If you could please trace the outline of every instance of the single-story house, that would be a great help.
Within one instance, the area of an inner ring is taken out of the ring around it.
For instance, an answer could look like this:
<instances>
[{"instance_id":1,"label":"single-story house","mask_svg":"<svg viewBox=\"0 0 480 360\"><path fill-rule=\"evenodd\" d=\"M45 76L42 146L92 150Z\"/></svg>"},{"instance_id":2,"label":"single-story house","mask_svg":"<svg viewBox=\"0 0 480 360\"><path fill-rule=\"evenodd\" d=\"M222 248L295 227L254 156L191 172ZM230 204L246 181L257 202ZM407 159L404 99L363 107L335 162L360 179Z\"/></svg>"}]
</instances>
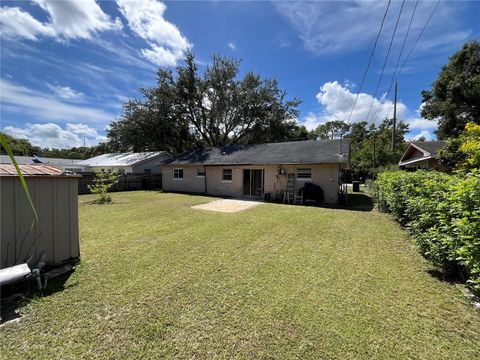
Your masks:
<instances>
[{"instance_id":1,"label":"single-story house","mask_svg":"<svg viewBox=\"0 0 480 360\"><path fill-rule=\"evenodd\" d=\"M439 163L439 151L446 145L446 141L415 141L410 143L399 161L399 167L410 170L421 169L439 170L440 171L445 170L445 167Z\"/></svg>"},{"instance_id":2,"label":"single-story house","mask_svg":"<svg viewBox=\"0 0 480 360\"><path fill-rule=\"evenodd\" d=\"M94 171L117 172L122 174L137 173L143 173L162 174L161 165L163 161L170 158L171 156L167 151L159 151L157 152L144 152L136 153L132 152L122 153L112 153L100 155L92 158L80 161L78 164L87 168L87 171Z\"/></svg>"},{"instance_id":3,"label":"single-story house","mask_svg":"<svg viewBox=\"0 0 480 360\"><path fill-rule=\"evenodd\" d=\"M342 169L348 168L349 164L350 142L346 140L316 140L250 145L240 145L221 147L188 152L164 161L162 181L164 191L179 192L202 193L217 196L257 198L269 198L273 200L281 200L286 189L288 178L294 179L295 190L300 189L306 183L313 183L321 187L324 193L325 203L337 203Z\"/></svg>"},{"instance_id":4,"label":"single-story house","mask_svg":"<svg viewBox=\"0 0 480 360\"><path fill-rule=\"evenodd\" d=\"M16 161L20 165L46 165L55 166L69 172L76 173L86 171L85 166L78 165L82 160L69 159L59 158L50 158L35 156L15 156ZM0 155L0 164L12 164L11 158L7 155Z\"/></svg>"}]
</instances>

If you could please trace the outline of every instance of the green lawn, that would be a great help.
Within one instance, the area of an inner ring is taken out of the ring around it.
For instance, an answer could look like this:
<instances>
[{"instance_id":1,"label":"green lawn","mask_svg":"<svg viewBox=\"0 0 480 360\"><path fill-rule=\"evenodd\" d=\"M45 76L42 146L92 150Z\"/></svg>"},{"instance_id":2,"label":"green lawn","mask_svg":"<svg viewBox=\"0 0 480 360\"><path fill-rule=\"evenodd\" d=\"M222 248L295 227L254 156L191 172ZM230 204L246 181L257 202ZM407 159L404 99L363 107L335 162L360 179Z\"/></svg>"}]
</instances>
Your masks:
<instances>
[{"instance_id":1,"label":"green lawn","mask_svg":"<svg viewBox=\"0 0 480 360\"><path fill-rule=\"evenodd\" d=\"M89 205L90 196L80 196L80 229L82 264L65 285L65 289L31 302L20 310L24 316L20 322L7 324L0 328L0 358L100 358L117 359L132 358L282 358L369 359L373 358L480 359L480 313L464 300L455 286L437 279L428 273L429 266L416 251L405 234L387 215L371 211L359 211L267 204L237 214L224 214L191 209L190 205L214 200L208 197L148 192L113 193L114 205Z\"/></svg>"}]
</instances>

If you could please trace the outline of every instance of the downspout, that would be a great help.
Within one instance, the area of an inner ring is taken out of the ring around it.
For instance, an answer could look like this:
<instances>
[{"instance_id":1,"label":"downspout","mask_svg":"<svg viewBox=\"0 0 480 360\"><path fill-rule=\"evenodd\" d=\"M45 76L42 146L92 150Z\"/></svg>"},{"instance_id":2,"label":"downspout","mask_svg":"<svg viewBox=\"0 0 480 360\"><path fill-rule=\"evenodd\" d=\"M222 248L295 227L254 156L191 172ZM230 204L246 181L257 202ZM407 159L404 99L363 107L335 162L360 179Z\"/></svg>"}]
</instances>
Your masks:
<instances>
[{"instance_id":1,"label":"downspout","mask_svg":"<svg viewBox=\"0 0 480 360\"><path fill-rule=\"evenodd\" d=\"M204 181L204 185L205 195L207 192L207 166L204 167L205 171Z\"/></svg>"}]
</instances>

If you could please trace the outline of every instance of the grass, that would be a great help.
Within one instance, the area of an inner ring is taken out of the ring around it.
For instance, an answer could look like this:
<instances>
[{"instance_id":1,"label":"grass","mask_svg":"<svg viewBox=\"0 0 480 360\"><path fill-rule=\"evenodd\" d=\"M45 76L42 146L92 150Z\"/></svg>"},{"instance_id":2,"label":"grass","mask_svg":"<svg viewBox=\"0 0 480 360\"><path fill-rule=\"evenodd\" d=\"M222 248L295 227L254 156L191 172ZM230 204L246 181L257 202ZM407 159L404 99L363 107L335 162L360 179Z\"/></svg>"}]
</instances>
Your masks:
<instances>
[{"instance_id":1,"label":"grass","mask_svg":"<svg viewBox=\"0 0 480 360\"><path fill-rule=\"evenodd\" d=\"M190 209L191 205L213 200L207 197L149 192L113 193L113 205L91 205L91 196L80 196L80 227L82 264L66 283L64 290L34 300L20 310L24 316L19 323L6 324L0 328L0 353L2 358L116 358L286 358L365 359L380 358L453 359L475 359L480 357L480 313L464 300L455 286L429 275L430 268L413 247L403 231L386 215L373 211L359 211L267 204L236 214L225 214Z\"/></svg>"}]
</instances>

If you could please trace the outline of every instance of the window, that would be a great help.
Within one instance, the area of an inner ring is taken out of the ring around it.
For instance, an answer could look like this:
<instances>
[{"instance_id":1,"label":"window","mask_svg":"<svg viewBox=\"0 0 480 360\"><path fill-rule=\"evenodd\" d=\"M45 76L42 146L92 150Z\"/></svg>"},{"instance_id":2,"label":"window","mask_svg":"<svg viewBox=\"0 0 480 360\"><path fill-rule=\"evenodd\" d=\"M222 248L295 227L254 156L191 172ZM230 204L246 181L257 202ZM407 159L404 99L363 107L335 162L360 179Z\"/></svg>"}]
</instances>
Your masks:
<instances>
[{"instance_id":1,"label":"window","mask_svg":"<svg viewBox=\"0 0 480 360\"><path fill-rule=\"evenodd\" d=\"M297 179L311 179L311 168L298 168L296 172L296 175Z\"/></svg>"},{"instance_id":2,"label":"window","mask_svg":"<svg viewBox=\"0 0 480 360\"><path fill-rule=\"evenodd\" d=\"M183 169L177 168L173 170L173 179L176 180L183 180Z\"/></svg>"},{"instance_id":3,"label":"window","mask_svg":"<svg viewBox=\"0 0 480 360\"><path fill-rule=\"evenodd\" d=\"M232 169L223 169L223 181L228 181L228 182L232 181Z\"/></svg>"},{"instance_id":4,"label":"window","mask_svg":"<svg viewBox=\"0 0 480 360\"><path fill-rule=\"evenodd\" d=\"M197 168L197 177L205 177L205 168Z\"/></svg>"},{"instance_id":5,"label":"window","mask_svg":"<svg viewBox=\"0 0 480 360\"><path fill-rule=\"evenodd\" d=\"M151 174L151 169L149 168L145 168L144 171L145 174Z\"/></svg>"},{"instance_id":6,"label":"window","mask_svg":"<svg viewBox=\"0 0 480 360\"><path fill-rule=\"evenodd\" d=\"M118 169L118 174L125 174L125 169Z\"/></svg>"}]
</instances>

